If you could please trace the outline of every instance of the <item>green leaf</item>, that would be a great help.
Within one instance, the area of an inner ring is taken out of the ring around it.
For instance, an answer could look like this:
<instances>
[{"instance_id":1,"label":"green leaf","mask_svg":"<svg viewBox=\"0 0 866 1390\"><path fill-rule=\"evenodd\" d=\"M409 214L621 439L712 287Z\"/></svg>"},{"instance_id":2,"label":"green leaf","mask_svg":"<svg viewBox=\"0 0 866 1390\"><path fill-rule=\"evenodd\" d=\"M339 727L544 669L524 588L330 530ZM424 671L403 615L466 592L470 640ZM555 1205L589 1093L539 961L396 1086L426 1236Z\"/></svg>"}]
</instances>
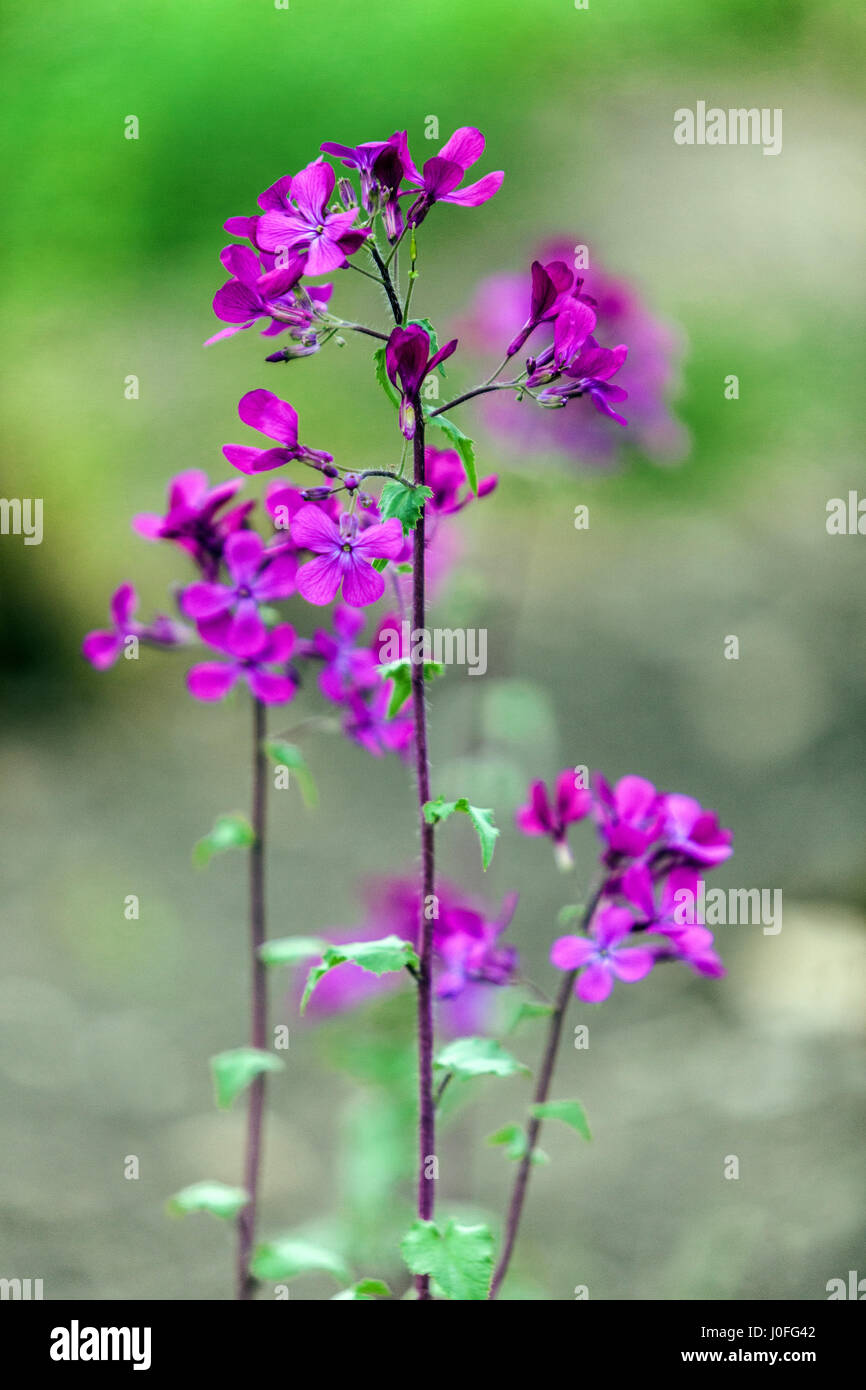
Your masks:
<instances>
[{"instance_id":1,"label":"green leaf","mask_svg":"<svg viewBox=\"0 0 866 1390\"><path fill-rule=\"evenodd\" d=\"M400 520L405 535L409 534L417 527L426 501L433 497L432 489L423 485L414 486L394 480L386 483L379 498L380 517L384 521L394 517Z\"/></svg>"},{"instance_id":2,"label":"green leaf","mask_svg":"<svg viewBox=\"0 0 866 1390\"><path fill-rule=\"evenodd\" d=\"M395 972L410 967L417 969L421 963L412 944L393 934L377 940L329 947L323 952L321 962L310 971L301 1002L301 1013L305 1011L309 999L320 980L332 969L346 962L351 962L376 975Z\"/></svg>"},{"instance_id":3,"label":"green leaf","mask_svg":"<svg viewBox=\"0 0 866 1390\"><path fill-rule=\"evenodd\" d=\"M304 804L309 810L318 806L318 789L302 754L296 745L282 739L264 740L263 749L275 765L286 767L295 774Z\"/></svg>"},{"instance_id":4,"label":"green leaf","mask_svg":"<svg viewBox=\"0 0 866 1390\"><path fill-rule=\"evenodd\" d=\"M256 1077L265 1072L283 1071L284 1063L272 1054L261 1049L245 1046L215 1055L210 1060L214 1082L216 1102L219 1109L228 1109L236 1097L249 1086Z\"/></svg>"},{"instance_id":5,"label":"green leaf","mask_svg":"<svg viewBox=\"0 0 866 1390\"><path fill-rule=\"evenodd\" d=\"M375 373L377 381L395 408L399 409L401 397L392 384L387 374L386 363L386 346L384 345L375 351L373 355Z\"/></svg>"},{"instance_id":6,"label":"green leaf","mask_svg":"<svg viewBox=\"0 0 866 1390\"><path fill-rule=\"evenodd\" d=\"M517 1124L513 1123L502 1128L487 1139L488 1144L505 1146L506 1157L513 1161L520 1161L525 1155L528 1141L527 1136L523 1128ZM549 1156L537 1147L533 1152L531 1162L535 1165L543 1165L549 1163Z\"/></svg>"},{"instance_id":7,"label":"green leaf","mask_svg":"<svg viewBox=\"0 0 866 1390\"><path fill-rule=\"evenodd\" d=\"M564 906L558 911L556 921L558 927L566 927L572 923L582 918L585 910L581 905L574 904Z\"/></svg>"},{"instance_id":8,"label":"green leaf","mask_svg":"<svg viewBox=\"0 0 866 1390\"><path fill-rule=\"evenodd\" d=\"M473 494L477 495L478 487L474 441L463 432L446 414L432 415L426 412L428 423L436 426L443 431L458 453L461 459L469 486Z\"/></svg>"},{"instance_id":9,"label":"green leaf","mask_svg":"<svg viewBox=\"0 0 866 1390\"><path fill-rule=\"evenodd\" d=\"M539 1119L550 1118L558 1119L572 1128L587 1140L591 1140L591 1133L585 1112L581 1104L577 1101L553 1101L531 1105L530 1113Z\"/></svg>"},{"instance_id":10,"label":"green leaf","mask_svg":"<svg viewBox=\"0 0 866 1390\"><path fill-rule=\"evenodd\" d=\"M494 1038L467 1037L454 1040L443 1049L434 1060L434 1067L453 1072L457 1077L466 1078L483 1075L495 1075L503 1077L521 1073L528 1074L530 1069L515 1058Z\"/></svg>"},{"instance_id":11,"label":"green leaf","mask_svg":"<svg viewBox=\"0 0 866 1390\"><path fill-rule=\"evenodd\" d=\"M427 823L434 824L446 820L456 811L464 813L468 815L478 835L481 847L482 866L485 871L491 863L495 847L495 842L501 831L493 824L493 809L473 807L465 797L452 802L446 802L441 797L436 800L426 803L423 809Z\"/></svg>"},{"instance_id":12,"label":"green leaf","mask_svg":"<svg viewBox=\"0 0 866 1390\"><path fill-rule=\"evenodd\" d=\"M516 1010L508 1028L508 1032L514 1032L522 1022L532 1019L550 1016L554 1011L554 1005L540 1002L523 1000Z\"/></svg>"},{"instance_id":13,"label":"green leaf","mask_svg":"<svg viewBox=\"0 0 866 1390\"><path fill-rule=\"evenodd\" d=\"M412 663L409 658L400 658L382 665L378 669L382 677L393 681L393 688L387 714L388 719L393 718L411 697L411 679ZM443 664L435 661L424 661L424 680L430 680L443 674L445 669Z\"/></svg>"},{"instance_id":14,"label":"green leaf","mask_svg":"<svg viewBox=\"0 0 866 1390\"><path fill-rule=\"evenodd\" d=\"M376 1297L391 1297L392 1293L388 1285L381 1280L371 1279L363 1279L350 1287L333 1296L330 1301L340 1301L344 1300L359 1301L371 1301Z\"/></svg>"},{"instance_id":15,"label":"green leaf","mask_svg":"<svg viewBox=\"0 0 866 1390\"><path fill-rule=\"evenodd\" d=\"M264 943L259 951L259 958L265 965L274 966L284 965L293 966L312 958L319 957L327 948L328 943L323 939L311 937L296 936L269 940Z\"/></svg>"},{"instance_id":16,"label":"green leaf","mask_svg":"<svg viewBox=\"0 0 866 1390\"><path fill-rule=\"evenodd\" d=\"M351 1276L343 1260L332 1252L305 1240L288 1236L263 1243L256 1248L250 1264L250 1272L255 1278L276 1282L287 1281L301 1274L309 1272L325 1272L333 1276L338 1283L345 1284L350 1280Z\"/></svg>"},{"instance_id":17,"label":"green leaf","mask_svg":"<svg viewBox=\"0 0 866 1390\"><path fill-rule=\"evenodd\" d=\"M463 1301L481 1301L486 1299L493 1272L493 1237L489 1229L482 1225L467 1227L450 1220L443 1231L434 1222L418 1220L414 1223L401 1242L401 1252L410 1271L417 1275L428 1274L433 1278L448 1298Z\"/></svg>"},{"instance_id":18,"label":"green leaf","mask_svg":"<svg viewBox=\"0 0 866 1390\"><path fill-rule=\"evenodd\" d=\"M168 1207L172 1213L180 1215L201 1211L207 1211L223 1220L232 1220L250 1201L249 1195L243 1188L230 1186L218 1181L202 1181L184 1188L169 1199Z\"/></svg>"},{"instance_id":19,"label":"green leaf","mask_svg":"<svg viewBox=\"0 0 866 1390\"><path fill-rule=\"evenodd\" d=\"M193 852L193 863L198 867L205 867L214 855L233 849L247 849L255 843L255 833L248 820L240 813L229 813L218 816L211 831L196 843Z\"/></svg>"}]
</instances>

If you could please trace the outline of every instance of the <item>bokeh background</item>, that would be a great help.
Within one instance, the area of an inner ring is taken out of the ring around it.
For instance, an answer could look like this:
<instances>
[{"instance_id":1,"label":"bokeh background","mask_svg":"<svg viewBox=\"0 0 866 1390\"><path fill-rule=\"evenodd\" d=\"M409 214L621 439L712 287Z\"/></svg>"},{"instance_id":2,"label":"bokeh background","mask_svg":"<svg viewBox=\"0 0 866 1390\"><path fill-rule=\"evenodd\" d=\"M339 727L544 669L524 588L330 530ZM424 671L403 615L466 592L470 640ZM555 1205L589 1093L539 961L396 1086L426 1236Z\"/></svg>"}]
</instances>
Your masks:
<instances>
[{"instance_id":1,"label":"bokeh background","mask_svg":"<svg viewBox=\"0 0 866 1390\"><path fill-rule=\"evenodd\" d=\"M109 592L133 578L149 614L184 566L129 531L132 512L159 509L168 475L194 465L226 477L219 446L239 436L234 403L252 386L287 387L311 443L368 467L389 456L393 424L360 341L284 369L269 367L254 333L206 350L225 216L250 210L258 190L313 158L320 140L373 140L405 126L423 158L425 117L485 130L488 167L507 170L501 195L477 212L441 209L427 220L415 310L444 325L460 320L481 276L521 269L552 235L591 243L686 343L677 413L692 441L681 463L659 467L634 449L605 471L542 451L508 452L470 406L459 422L478 438L482 471L502 473L498 494L460 518L464 564L438 597L433 621L489 628L489 674L477 681L455 669L432 690L435 787L495 807L504 835L484 883L470 836L449 825L440 838L443 872L493 901L514 887L522 896L512 935L540 984L558 909L575 896L540 845L513 832L512 813L529 779L578 762L695 794L735 829L736 853L716 882L784 891L784 929L721 928L725 981L669 970L572 1019L592 1024L590 1051L563 1050L554 1093L581 1097L595 1129L591 1146L564 1129L544 1135L552 1163L535 1174L509 1296L563 1301L584 1283L594 1299L825 1298L826 1280L862 1267L864 801L863 537L826 535L825 502L862 486L862 365L855 344L862 278L862 12L851 2L627 0L578 11L566 0L404 4L250 0L146 0L132 7L91 0L85 11L22 7L5 15L3 160L6 212L3 495L44 497L43 545L1 537L3 966L0 982L0 1275L44 1278L46 1298L228 1298L232 1232L209 1218L167 1219L165 1197L201 1176L238 1180L242 1114L214 1112L206 1058L245 1039L244 884L240 857L194 872L189 849L220 812L247 804L248 727L243 705L195 708L183 691L186 657L151 652L100 677L79 659L82 632L103 623ZM393 1247L410 1211L402 1164L412 1111L385 1100L379 1040L401 1034L400 1006L318 1027L299 1023L277 978L273 1012L292 1026L287 1071L271 1088L263 1232L306 1230L342 1246L362 1273L402 1280ZM290 791L272 795L271 934L356 924L359 881L412 866L417 851L410 789L403 767L319 735L304 745L322 792L315 815ZM483 1137L521 1114L525 1080L480 1085L442 1141L441 1210L498 1220L513 1169ZM672 112L697 102L784 109L784 149L676 147ZM369 316L365 280L337 275L339 302ZM531 1062L540 1042L529 1024L509 1044ZM295 1283L292 1298L329 1297L325 1280ZM589 831L578 841L578 884L591 869ZM465 355L448 379L468 386L479 368ZM574 531L575 505L590 506L590 530ZM140 921L122 915L128 893L141 895ZM123 1179L124 1156L139 1156L140 1180ZM723 659L727 634L740 636L740 660ZM740 400L723 398L727 374L740 376ZM740 1180L722 1178L729 1154L740 1157ZM140 377L140 399L124 399L126 375ZM123 139L128 114L140 118L140 139Z\"/></svg>"}]
</instances>

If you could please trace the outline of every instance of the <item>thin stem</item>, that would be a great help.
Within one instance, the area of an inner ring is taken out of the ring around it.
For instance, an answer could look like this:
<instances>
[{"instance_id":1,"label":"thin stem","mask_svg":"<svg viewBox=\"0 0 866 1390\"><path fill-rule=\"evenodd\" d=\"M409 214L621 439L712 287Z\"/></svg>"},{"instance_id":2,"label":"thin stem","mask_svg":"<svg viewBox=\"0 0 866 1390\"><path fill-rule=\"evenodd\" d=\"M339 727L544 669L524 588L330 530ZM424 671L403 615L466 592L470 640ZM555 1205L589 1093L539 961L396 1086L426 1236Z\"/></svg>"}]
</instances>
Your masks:
<instances>
[{"instance_id":1,"label":"thin stem","mask_svg":"<svg viewBox=\"0 0 866 1390\"><path fill-rule=\"evenodd\" d=\"M495 1300L506 1275L515 1246L532 1165L533 1156L542 1126L542 1120L533 1114L528 1127L526 1149L518 1169L507 1217L503 1249L492 1280L488 1298ZM578 973L576 969L564 976L550 1020L542 1063L533 1097L533 1105L543 1104L548 1097L565 1016ZM582 931L588 927L601 895L600 886L591 897L582 920Z\"/></svg>"},{"instance_id":2,"label":"thin stem","mask_svg":"<svg viewBox=\"0 0 866 1390\"><path fill-rule=\"evenodd\" d=\"M483 394L506 389L514 389L517 385L516 381L506 383L498 383L486 384L476 387L457 397L430 412L428 418L433 418L438 415L446 412L465 402Z\"/></svg>"},{"instance_id":3,"label":"thin stem","mask_svg":"<svg viewBox=\"0 0 866 1390\"><path fill-rule=\"evenodd\" d=\"M362 325L352 323L344 322L339 325L342 328L349 330L386 342L388 341L388 335ZM376 278L370 276L371 280Z\"/></svg>"},{"instance_id":4,"label":"thin stem","mask_svg":"<svg viewBox=\"0 0 866 1390\"><path fill-rule=\"evenodd\" d=\"M423 655L419 652L411 667L411 687L414 718L417 785L422 862L421 871L421 899L419 905L419 962L417 1000L419 1075L419 1136L418 1215L421 1220L431 1220L434 1212L435 1177L428 1174L428 1163L435 1159L435 1103L433 1093L433 918L429 909L434 900L435 884L434 827L425 819L424 806L430 799L430 786ZM414 532L412 613L414 630L425 629L425 517L423 508ZM416 428L413 442L414 484L421 487L425 481L424 422L419 396L412 401L415 410ZM428 1275L417 1275L416 1280L417 1298L422 1301L431 1301Z\"/></svg>"},{"instance_id":5,"label":"thin stem","mask_svg":"<svg viewBox=\"0 0 866 1390\"><path fill-rule=\"evenodd\" d=\"M417 255L417 250L415 236L413 227L410 240L410 266L408 274L408 286L402 314L402 321L405 326L407 322L412 298L418 274L416 267Z\"/></svg>"},{"instance_id":6,"label":"thin stem","mask_svg":"<svg viewBox=\"0 0 866 1390\"><path fill-rule=\"evenodd\" d=\"M487 379L484 384L487 385L492 384L508 363L510 360L510 355L506 355L499 365Z\"/></svg>"},{"instance_id":7,"label":"thin stem","mask_svg":"<svg viewBox=\"0 0 866 1390\"><path fill-rule=\"evenodd\" d=\"M402 313L398 298L388 269L376 246L368 240L366 245L379 271L382 285L386 292L395 322L400 325L402 321Z\"/></svg>"},{"instance_id":8,"label":"thin stem","mask_svg":"<svg viewBox=\"0 0 866 1390\"><path fill-rule=\"evenodd\" d=\"M258 954L265 939L265 896L264 887L266 811L266 757L263 747L266 725L266 710L261 701L253 700L253 743L252 822L255 839L249 851L249 937L251 977L250 1042L254 1048L264 1049L267 1044L267 1014L266 969ZM244 1176L244 1185L250 1200L237 1217L237 1300L251 1300L256 1283L248 1273L254 1243L258 1201L265 1085L265 1074L258 1074L249 1088Z\"/></svg>"}]
</instances>

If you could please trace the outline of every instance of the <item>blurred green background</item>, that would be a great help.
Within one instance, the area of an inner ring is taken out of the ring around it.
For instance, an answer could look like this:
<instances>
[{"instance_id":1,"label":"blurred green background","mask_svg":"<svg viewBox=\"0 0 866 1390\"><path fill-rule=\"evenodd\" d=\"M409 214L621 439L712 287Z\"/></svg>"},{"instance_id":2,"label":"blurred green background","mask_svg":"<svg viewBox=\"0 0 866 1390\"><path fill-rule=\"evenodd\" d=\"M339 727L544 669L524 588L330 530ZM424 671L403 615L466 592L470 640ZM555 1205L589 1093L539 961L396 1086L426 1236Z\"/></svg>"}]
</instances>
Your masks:
<instances>
[{"instance_id":1,"label":"blurred green background","mask_svg":"<svg viewBox=\"0 0 866 1390\"><path fill-rule=\"evenodd\" d=\"M393 421L359 341L285 369L268 367L254 333L204 351L226 215L251 211L258 190L313 158L320 142L378 139L405 125L418 158L427 115L485 130L487 168L507 170L497 200L476 211L438 209L424 227L423 271L413 308L443 326L459 318L481 275L520 269L551 235L590 241L689 341L678 412L693 436L690 457L673 469L635 458L610 478L531 456L510 467L470 406L459 422L478 437L481 472L503 469L496 497L462 516L464 567L436 602L434 622L490 629L489 675L476 683L456 669L432 690L435 789L495 807L504 831L485 893L522 892L513 932L532 976L547 985L556 910L571 897L542 844L517 838L511 815L528 780L570 763L640 774L709 803L735 831L736 853L718 883L783 889L784 930L719 929L729 977L718 983L670 970L571 1020L591 1023L590 1051L563 1050L554 1093L583 1099L596 1135L590 1147L565 1130L544 1135L553 1164L535 1173L510 1296L562 1300L585 1283L592 1298L824 1298L827 1280L862 1266L864 708L862 538L826 535L825 502L862 485L862 362L855 347L862 283L862 10L851 3L592 0L586 12L563 0L404 4L170 0L90 0L84 11L27 6L6 15L3 51L6 232L3 495L45 498L43 545L2 536L4 952L0 992L0 1275L44 1278L46 1298L228 1298L231 1232L205 1217L169 1222L164 1198L202 1176L238 1181L242 1115L214 1113L206 1058L245 1039L244 880L239 857L193 872L188 851L218 812L246 805L248 732L244 706L195 708L182 689L186 657L151 652L100 677L77 655L82 632L103 623L109 592L133 578L149 615L185 566L130 533L131 513L161 508L167 476L193 465L225 478L220 444L246 436L234 412L243 391L266 384L293 399L306 441L365 467L391 457ZM287 1071L272 1087L262 1231L313 1228L344 1245L363 1273L401 1279L391 1245L409 1211L391 1131L408 1132L370 1078L371 1021L359 1014L332 1031L298 1024L276 980L273 1013L292 1022ZM306 747L321 788L321 809L309 816L292 792L272 795L271 933L308 932L359 921L355 885L367 873L405 870L417 852L405 769L320 736ZM501 1213L512 1168L483 1137L521 1113L525 1081L486 1085L442 1141L441 1211ZM784 152L675 147L672 111L697 102L784 109ZM452 826L440 835L442 872L480 891L476 848ZM369 317L366 281L337 274L339 304ZM328 1296L324 1281L293 1284L293 1299ZM530 1026L512 1044L530 1062L539 1043ZM470 385L472 365L456 358L449 380ZM740 661L722 657L726 634L740 636ZM576 504L590 506L590 530L573 530ZM128 893L141 897L140 921L123 919ZM740 376L740 400L723 399L726 374ZM740 1157L740 1181L723 1180L727 1154ZM124 1180L124 1157L139 1156L141 1179ZM140 377L140 400L124 399L126 375ZM590 871L590 833L584 834L578 876ZM129 114L140 119L139 141L122 137ZM333 1072L340 1053L360 1078Z\"/></svg>"}]
</instances>

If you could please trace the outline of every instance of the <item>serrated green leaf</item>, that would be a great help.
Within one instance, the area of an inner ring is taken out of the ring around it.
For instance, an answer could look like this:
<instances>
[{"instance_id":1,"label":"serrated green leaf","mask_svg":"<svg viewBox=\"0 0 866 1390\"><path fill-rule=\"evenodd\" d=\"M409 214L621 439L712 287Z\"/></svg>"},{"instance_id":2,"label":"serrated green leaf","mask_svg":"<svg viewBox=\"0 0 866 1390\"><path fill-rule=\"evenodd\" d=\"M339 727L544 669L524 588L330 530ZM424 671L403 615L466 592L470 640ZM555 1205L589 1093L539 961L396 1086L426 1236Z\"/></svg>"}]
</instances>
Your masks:
<instances>
[{"instance_id":1,"label":"serrated green leaf","mask_svg":"<svg viewBox=\"0 0 866 1390\"><path fill-rule=\"evenodd\" d=\"M206 1211L223 1220L231 1220L247 1205L250 1199L246 1190L215 1181L202 1181L184 1188L169 1199L168 1208L174 1214L183 1215L193 1212Z\"/></svg>"},{"instance_id":2,"label":"serrated green leaf","mask_svg":"<svg viewBox=\"0 0 866 1390\"><path fill-rule=\"evenodd\" d=\"M473 494L477 495L478 486L474 447L474 441L468 436L445 414L431 415L425 412L429 424L437 426L448 438L461 458L469 487Z\"/></svg>"},{"instance_id":3,"label":"serrated green leaf","mask_svg":"<svg viewBox=\"0 0 866 1390\"><path fill-rule=\"evenodd\" d=\"M332 1252L303 1239L287 1236L260 1244L255 1251L250 1266L250 1272L255 1278L276 1282L288 1281L300 1274L311 1272L325 1272L333 1276L338 1283L345 1284L350 1280L351 1276L343 1260Z\"/></svg>"},{"instance_id":4,"label":"serrated green leaf","mask_svg":"<svg viewBox=\"0 0 866 1390\"><path fill-rule=\"evenodd\" d=\"M531 1106L530 1113L539 1119L552 1118L557 1119L568 1125L587 1140L591 1140L591 1133L585 1112L581 1104L577 1101L552 1101L543 1103L538 1103Z\"/></svg>"},{"instance_id":5,"label":"serrated green leaf","mask_svg":"<svg viewBox=\"0 0 866 1390\"><path fill-rule=\"evenodd\" d=\"M295 776L305 805L309 810L318 806L318 789L301 751L293 744L283 739L270 739L263 742L263 750L276 766L286 766Z\"/></svg>"},{"instance_id":6,"label":"serrated green leaf","mask_svg":"<svg viewBox=\"0 0 866 1390\"><path fill-rule=\"evenodd\" d=\"M492 818L494 813L490 808L480 808L472 806L464 796L450 803L441 798L428 802L423 806L425 818L431 825L446 820L456 811L464 813L468 815L478 835L481 848L482 868L486 871L492 860L496 840L501 831L493 824Z\"/></svg>"},{"instance_id":7,"label":"serrated green leaf","mask_svg":"<svg viewBox=\"0 0 866 1390\"><path fill-rule=\"evenodd\" d=\"M393 681L393 688L387 714L388 719L393 718L411 697L411 679L412 663L409 658L400 658L391 662L385 663L378 668L382 677ZM424 679L430 680L444 673L444 664L433 661L424 661Z\"/></svg>"},{"instance_id":8,"label":"serrated green leaf","mask_svg":"<svg viewBox=\"0 0 866 1390\"><path fill-rule=\"evenodd\" d=\"M433 495L432 489L423 485L413 486L394 480L386 483L379 498L379 507L380 517L384 521L395 517L400 520L405 535L409 534L417 527L424 505Z\"/></svg>"},{"instance_id":9,"label":"serrated green leaf","mask_svg":"<svg viewBox=\"0 0 866 1390\"><path fill-rule=\"evenodd\" d=\"M384 345L374 352L373 356L376 379L388 398L397 410L399 409L401 397L392 384L387 374L386 361L386 346Z\"/></svg>"},{"instance_id":10,"label":"serrated green leaf","mask_svg":"<svg viewBox=\"0 0 866 1390\"><path fill-rule=\"evenodd\" d=\"M515 1058L494 1038L467 1037L454 1040L441 1050L434 1060L434 1066L439 1069L450 1071L460 1078L466 1078L483 1075L495 1075L503 1077L518 1074L528 1074L530 1069Z\"/></svg>"},{"instance_id":11,"label":"serrated green leaf","mask_svg":"<svg viewBox=\"0 0 866 1390\"><path fill-rule=\"evenodd\" d=\"M214 1082L216 1103L219 1109L228 1109L236 1097L259 1075L265 1072L283 1071L284 1063L272 1054L261 1049L245 1046L215 1055L210 1060Z\"/></svg>"},{"instance_id":12,"label":"serrated green leaf","mask_svg":"<svg viewBox=\"0 0 866 1390\"><path fill-rule=\"evenodd\" d=\"M334 1295L330 1301L371 1301L377 1297L391 1297L392 1293L388 1285L381 1280L371 1279L365 1279Z\"/></svg>"},{"instance_id":13,"label":"serrated green leaf","mask_svg":"<svg viewBox=\"0 0 866 1390\"><path fill-rule=\"evenodd\" d=\"M212 830L195 844L193 851L193 863L198 867L205 867L214 855L233 849L247 849L255 843L255 833L248 820L240 813L227 813L217 817Z\"/></svg>"},{"instance_id":14,"label":"serrated green leaf","mask_svg":"<svg viewBox=\"0 0 866 1390\"><path fill-rule=\"evenodd\" d=\"M376 940L330 947L323 953L321 962L310 971L301 1002L301 1013L305 1011L309 999L320 980L332 969L346 962L350 962L376 975L395 972L411 967L416 970L420 964L417 954L411 943L393 935Z\"/></svg>"},{"instance_id":15,"label":"serrated green leaf","mask_svg":"<svg viewBox=\"0 0 866 1390\"><path fill-rule=\"evenodd\" d=\"M401 1242L401 1253L412 1274L431 1276L448 1298L460 1301L480 1301L486 1299L493 1271L493 1237L489 1229L482 1225L467 1227L450 1220L441 1231L435 1222L418 1220L414 1223Z\"/></svg>"},{"instance_id":16,"label":"serrated green leaf","mask_svg":"<svg viewBox=\"0 0 866 1390\"><path fill-rule=\"evenodd\" d=\"M265 942L259 951L259 958L265 965L272 966L288 965L293 966L321 955L329 943L320 938L296 936L269 940Z\"/></svg>"}]
</instances>

